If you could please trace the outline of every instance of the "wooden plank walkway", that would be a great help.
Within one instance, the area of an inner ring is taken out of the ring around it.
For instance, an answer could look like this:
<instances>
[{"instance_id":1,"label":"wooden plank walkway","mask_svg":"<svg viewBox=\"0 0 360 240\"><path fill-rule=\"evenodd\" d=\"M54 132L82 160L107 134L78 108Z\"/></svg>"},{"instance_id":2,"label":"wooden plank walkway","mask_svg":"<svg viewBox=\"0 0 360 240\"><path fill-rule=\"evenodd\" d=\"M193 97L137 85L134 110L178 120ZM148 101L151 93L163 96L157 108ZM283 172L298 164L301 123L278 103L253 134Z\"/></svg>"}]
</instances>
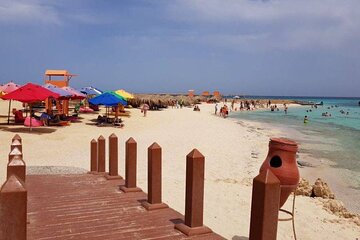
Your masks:
<instances>
[{"instance_id":1,"label":"wooden plank walkway","mask_svg":"<svg viewBox=\"0 0 360 240\"><path fill-rule=\"evenodd\" d=\"M170 208L151 211L147 211L141 206L141 202L147 199L147 195L143 192L131 193L124 193L119 190L119 186L124 184L124 180L106 180L103 176L88 174L76 174L72 175L28 175L26 179L26 184L28 192L28 230L27 235L29 240L62 239L143 239L224 239L215 233L198 236L189 237L174 229L174 224L183 221L183 215Z\"/></svg>"}]
</instances>

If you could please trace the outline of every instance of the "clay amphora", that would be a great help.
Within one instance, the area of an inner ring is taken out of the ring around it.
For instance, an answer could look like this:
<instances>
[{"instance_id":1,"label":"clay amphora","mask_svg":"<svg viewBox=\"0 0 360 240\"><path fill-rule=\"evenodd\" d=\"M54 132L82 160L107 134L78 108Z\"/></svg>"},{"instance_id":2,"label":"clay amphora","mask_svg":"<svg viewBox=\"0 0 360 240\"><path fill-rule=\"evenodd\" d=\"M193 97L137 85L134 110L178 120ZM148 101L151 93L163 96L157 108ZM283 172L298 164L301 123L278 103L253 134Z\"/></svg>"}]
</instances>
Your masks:
<instances>
[{"instance_id":1,"label":"clay amphora","mask_svg":"<svg viewBox=\"0 0 360 240\"><path fill-rule=\"evenodd\" d=\"M296 153L298 149L297 143L291 140L284 138L271 138L269 144L269 149L268 154L260 169L260 173L265 170L270 169L279 180L281 189L280 203L280 207L282 207L286 201L291 192L295 190L299 182L299 178L300 178L296 160Z\"/></svg>"}]
</instances>

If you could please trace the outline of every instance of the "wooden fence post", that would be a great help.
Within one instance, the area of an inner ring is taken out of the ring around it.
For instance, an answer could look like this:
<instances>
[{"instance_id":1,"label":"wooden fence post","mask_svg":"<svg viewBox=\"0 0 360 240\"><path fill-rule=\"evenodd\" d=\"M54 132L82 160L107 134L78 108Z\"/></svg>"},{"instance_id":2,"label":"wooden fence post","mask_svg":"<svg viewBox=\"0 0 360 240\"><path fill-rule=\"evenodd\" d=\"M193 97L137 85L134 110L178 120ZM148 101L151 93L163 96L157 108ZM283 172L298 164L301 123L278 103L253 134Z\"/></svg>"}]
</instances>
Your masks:
<instances>
[{"instance_id":1,"label":"wooden fence post","mask_svg":"<svg viewBox=\"0 0 360 240\"><path fill-rule=\"evenodd\" d=\"M12 142L15 142L13 141L17 140L21 143L19 144L22 144L22 138L17 134L16 133L12 139Z\"/></svg>"},{"instance_id":2,"label":"wooden fence post","mask_svg":"<svg viewBox=\"0 0 360 240\"><path fill-rule=\"evenodd\" d=\"M103 174L105 174L105 138L101 135L98 139L98 169L98 173Z\"/></svg>"},{"instance_id":3,"label":"wooden fence post","mask_svg":"<svg viewBox=\"0 0 360 240\"><path fill-rule=\"evenodd\" d=\"M142 191L141 189L136 186L137 163L137 145L136 141L132 138L129 138L126 143L125 162L125 186L121 186L120 189L125 192L138 192Z\"/></svg>"},{"instance_id":4,"label":"wooden fence post","mask_svg":"<svg viewBox=\"0 0 360 240\"><path fill-rule=\"evenodd\" d=\"M118 138L114 133L109 136L109 173L104 177L109 180L118 179L122 179L122 177L118 175Z\"/></svg>"},{"instance_id":5,"label":"wooden fence post","mask_svg":"<svg viewBox=\"0 0 360 240\"><path fill-rule=\"evenodd\" d=\"M203 212L204 190L204 176L205 158L197 149L193 149L187 156L186 165L186 185L185 208L185 223L180 223L175 225L175 228L189 236L211 233L212 231L211 229L203 225Z\"/></svg>"},{"instance_id":6,"label":"wooden fence post","mask_svg":"<svg viewBox=\"0 0 360 240\"><path fill-rule=\"evenodd\" d=\"M7 180L2 187L0 191L1 206L0 211L1 224L0 225L0 239L7 240L26 240L27 224L27 191L23 182L15 175L11 175Z\"/></svg>"},{"instance_id":7,"label":"wooden fence post","mask_svg":"<svg viewBox=\"0 0 360 240\"><path fill-rule=\"evenodd\" d=\"M162 181L161 172L162 152L161 148L157 143L153 143L148 149L148 198L147 202L143 202L142 204L148 211L157 209L168 208L168 204L162 203Z\"/></svg>"},{"instance_id":8,"label":"wooden fence post","mask_svg":"<svg viewBox=\"0 0 360 240\"><path fill-rule=\"evenodd\" d=\"M97 173L98 169L98 148L97 150L98 146L97 141L94 139L92 139L90 143L90 173L94 174Z\"/></svg>"},{"instance_id":9,"label":"wooden fence post","mask_svg":"<svg viewBox=\"0 0 360 240\"><path fill-rule=\"evenodd\" d=\"M22 160L23 156L23 155L21 151L17 148L13 148L9 154L8 157L8 162L9 162L16 156L20 157Z\"/></svg>"},{"instance_id":10,"label":"wooden fence post","mask_svg":"<svg viewBox=\"0 0 360 240\"><path fill-rule=\"evenodd\" d=\"M280 200L280 182L278 178L268 169L268 170L261 172L258 176L254 178L253 182L252 201L251 210L250 229L250 233L249 240L276 240L277 232L278 216Z\"/></svg>"},{"instance_id":11,"label":"wooden fence post","mask_svg":"<svg viewBox=\"0 0 360 240\"><path fill-rule=\"evenodd\" d=\"M21 151L22 153L22 146L21 142L17 139L16 139L13 141L12 142L10 147L11 151L15 148L18 148L20 152Z\"/></svg>"},{"instance_id":12,"label":"wooden fence post","mask_svg":"<svg viewBox=\"0 0 360 240\"><path fill-rule=\"evenodd\" d=\"M11 175L16 175L17 177L18 178L24 182L25 182L26 174L26 167L25 163L21 157L19 156L14 156L10 161L7 166L7 179L9 179Z\"/></svg>"}]
</instances>

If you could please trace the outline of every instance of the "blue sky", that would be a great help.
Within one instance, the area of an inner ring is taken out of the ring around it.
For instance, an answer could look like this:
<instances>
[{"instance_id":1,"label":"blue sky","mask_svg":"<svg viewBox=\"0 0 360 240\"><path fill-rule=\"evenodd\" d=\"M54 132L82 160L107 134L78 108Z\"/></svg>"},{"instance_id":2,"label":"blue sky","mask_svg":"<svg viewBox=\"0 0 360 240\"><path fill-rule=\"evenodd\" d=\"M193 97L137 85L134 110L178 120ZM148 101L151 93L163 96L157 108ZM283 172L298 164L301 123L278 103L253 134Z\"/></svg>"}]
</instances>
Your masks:
<instances>
[{"instance_id":1,"label":"blue sky","mask_svg":"<svg viewBox=\"0 0 360 240\"><path fill-rule=\"evenodd\" d=\"M49 0L0 0L0 84L12 80L20 84L28 82L43 83L43 74L46 69L66 69L81 76L71 79L71 85L76 88L91 85L107 91L122 88L135 93L165 92L185 92L189 89L193 89L197 92L218 90L227 94L322 96L360 96L360 0L178 0L111 1L91 0L65 0L61 1Z\"/></svg>"}]
</instances>

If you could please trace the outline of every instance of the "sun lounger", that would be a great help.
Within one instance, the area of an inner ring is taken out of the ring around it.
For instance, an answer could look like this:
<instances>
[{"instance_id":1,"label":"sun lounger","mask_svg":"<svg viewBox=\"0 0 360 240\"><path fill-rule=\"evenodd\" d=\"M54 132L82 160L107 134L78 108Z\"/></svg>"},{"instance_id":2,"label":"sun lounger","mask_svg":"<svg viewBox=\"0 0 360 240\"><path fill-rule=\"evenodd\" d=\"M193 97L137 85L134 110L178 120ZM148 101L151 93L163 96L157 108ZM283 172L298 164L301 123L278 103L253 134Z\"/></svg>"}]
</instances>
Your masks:
<instances>
[{"instance_id":1,"label":"sun lounger","mask_svg":"<svg viewBox=\"0 0 360 240\"><path fill-rule=\"evenodd\" d=\"M61 121L57 122L50 122L48 123L50 127L51 126L69 126L70 125L70 121Z\"/></svg>"},{"instance_id":2,"label":"sun lounger","mask_svg":"<svg viewBox=\"0 0 360 240\"><path fill-rule=\"evenodd\" d=\"M82 113L89 113L94 112L94 110L90 108L86 107L80 107L79 112Z\"/></svg>"}]
</instances>

